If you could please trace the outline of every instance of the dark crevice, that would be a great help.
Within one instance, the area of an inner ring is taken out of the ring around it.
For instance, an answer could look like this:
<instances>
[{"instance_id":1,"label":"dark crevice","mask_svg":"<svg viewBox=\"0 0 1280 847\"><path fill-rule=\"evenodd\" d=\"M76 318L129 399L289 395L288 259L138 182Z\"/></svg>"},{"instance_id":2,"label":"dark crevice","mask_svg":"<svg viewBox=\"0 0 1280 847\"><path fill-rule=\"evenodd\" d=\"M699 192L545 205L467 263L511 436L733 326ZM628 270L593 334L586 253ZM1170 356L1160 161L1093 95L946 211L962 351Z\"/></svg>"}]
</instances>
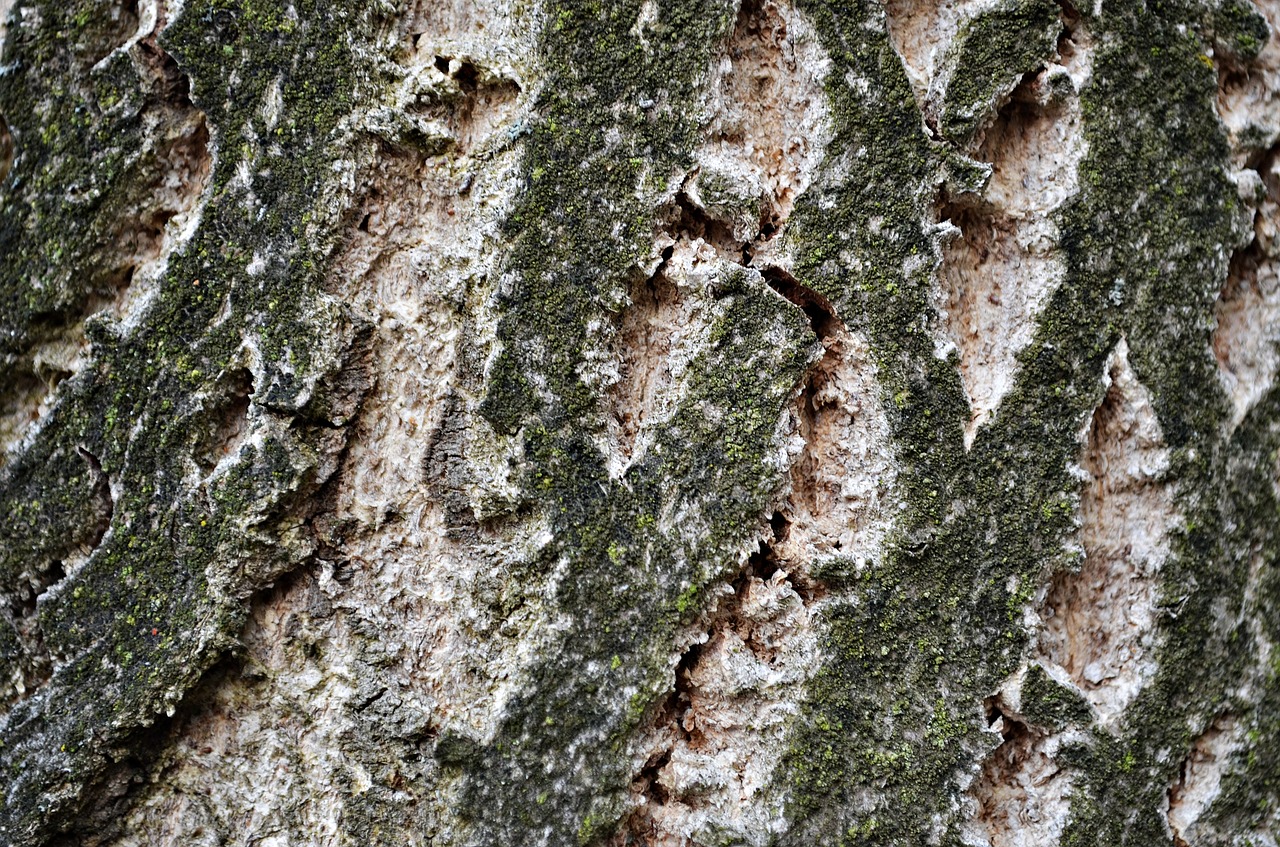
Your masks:
<instances>
[{"instance_id":1,"label":"dark crevice","mask_svg":"<svg viewBox=\"0 0 1280 847\"><path fill-rule=\"evenodd\" d=\"M6 179L12 166L14 150L12 136L4 116L0 114L0 184Z\"/></svg>"},{"instance_id":2,"label":"dark crevice","mask_svg":"<svg viewBox=\"0 0 1280 847\"><path fill-rule=\"evenodd\" d=\"M927 133L931 141L939 143L947 143L940 130L938 116L931 110L924 113L923 118L923 123ZM926 106L930 105L926 102Z\"/></svg>"},{"instance_id":3,"label":"dark crevice","mask_svg":"<svg viewBox=\"0 0 1280 847\"><path fill-rule=\"evenodd\" d=\"M115 504L110 485L110 481L98 458L82 446L77 446L77 452L89 465L94 484L93 493L96 507L95 512L98 520L88 544L91 549L96 549L101 543L113 520Z\"/></svg>"},{"instance_id":4,"label":"dark crevice","mask_svg":"<svg viewBox=\"0 0 1280 847\"><path fill-rule=\"evenodd\" d=\"M442 124L447 128L448 140L443 140L434 134L411 133L399 141L388 144L391 150L408 149L431 158L456 145L466 152L495 128L523 90L515 80L498 76L492 70L465 59L436 54L431 61L432 67L457 87L444 86L442 90L422 90L407 108L409 114Z\"/></svg>"},{"instance_id":5,"label":"dark crevice","mask_svg":"<svg viewBox=\"0 0 1280 847\"><path fill-rule=\"evenodd\" d=\"M469 95L473 95L479 87L479 74L478 70L474 64L466 61L462 61L457 72L453 76L458 83L463 92Z\"/></svg>"},{"instance_id":6,"label":"dark crevice","mask_svg":"<svg viewBox=\"0 0 1280 847\"><path fill-rule=\"evenodd\" d=\"M1167 790L1167 799L1168 805L1171 810L1177 807L1186 788L1192 753L1189 754L1180 761L1177 777ZM1173 831L1173 847L1191 847L1179 832Z\"/></svg>"},{"instance_id":7,"label":"dark crevice","mask_svg":"<svg viewBox=\"0 0 1280 847\"><path fill-rule=\"evenodd\" d=\"M73 375L73 371L45 362L38 362L33 365L34 373L44 385L48 393L53 393L62 382Z\"/></svg>"},{"instance_id":8,"label":"dark crevice","mask_svg":"<svg viewBox=\"0 0 1280 847\"><path fill-rule=\"evenodd\" d=\"M1063 30L1059 37L1058 46L1060 56L1069 55L1064 50L1064 44L1070 52L1074 52L1077 34L1082 18L1080 11L1070 0L1057 0L1060 8Z\"/></svg>"},{"instance_id":9,"label":"dark crevice","mask_svg":"<svg viewBox=\"0 0 1280 847\"><path fill-rule=\"evenodd\" d=\"M190 98L190 78L181 68L174 57L160 47L156 40L156 36L153 34L139 41L137 48L143 64L151 74L154 96L172 107L182 110L194 109L194 105Z\"/></svg>"},{"instance_id":10,"label":"dark crevice","mask_svg":"<svg viewBox=\"0 0 1280 847\"><path fill-rule=\"evenodd\" d=\"M384 685L380 685L373 691L355 702L355 711L362 711L367 709L385 696L389 689Z\"/></svg>"},{"instance_id":11,"label":"dark crevice","mask_svg":"<svg viewBox=\"0 0 1280 847\"><path fill-rule=\"evenodd\" d=\"M1228 95L1239 92L1247 86L1250 76L1248 71L1229 63L1219 61L1215 63L1218 75L1218 87L1221 94Z\"/></svg>"},{"instance_id":12,"label":"dark crevice","mask_svg":"<svg viewBox=\"0 0 1280 847\"><path fill-rule=\"evenodd\" d=\"M648 831L645 822L648 811L670 802L669 792L659 781L662 771L670 762L677 745L683 744L696 751L707 744L696 721L687 721L698 691L694 682L695 674L705 650L726 632L733 631L757 657L774 656L777 649L774 643L760 643L753 632L754 623L742 617L742 607L747 601L753 580L766 582L776 579L784 566L776 551L776 547L788 539L792 524L783 512L775 511L769 518L769 537L761 540L730 584L732 592L724 595L709 614L704 637L689 646L681 656L675 668L672 689L653 712L652 726L670 731L667 745L651 755L632 781L633 791L645 797L645 803L624 823L611 844L634 844L637 836ZM804 576L788 572L784 579L796 592L807 607L819 596L821 586ZM650 843L641 836L640 843Z\"/></svg>"},{"instance_id":13,"label":"dark crevice","mask_svg":"<svg viewBox=\"0 0 1280 847\"><path fill-rule=\"evenodd\" d=\"M787 272L777 267L769 267L762 270L765 281L777 292L786 299L802 309L806 315L815 334L819 340L830 340L845 328L837 314L834 305L824 296L799 282Z\"/></svg>"},{"instance_id":14,"label":"dark crevice","mask_svg":"<svg viewBox=\"0 0 1280 847\"><path fill-rule=\"evenodd\" d=\"M24 659L21 670L23 686L28 696L46 683L51 676L52 664L50 653L45 643L39 617L41 599L68 577L68 562L61 558L46 561L20 579L19 583L8 597L7 609L9 620L24 641ZM98 549L110 528L114 515L114 503L108 478L96 456L82 446L77 446L77 453L86 461L92 484L90 494L92 507L85 515L87 534L78 537L75 559L80 566Z\"/></svg>"},{"instance_id":15,"label":"dark crevice","mask_svg":"<svg viewBox=\"0 0 1280 847\"><path fill-rule=\"evenodd\" d=\"M66 578L66 572L64 564L61 560L55 560L51 564L47 572L48 581L50 586L56 585ZM100 542L101 536L91 545L95 548ZM102 534L106 534L104 529Z\"/></svg>"},{"instance_id":16,"label":"dark crevice","mask_svg":"<svg viewBox=\"0 0 1280 847\"><path fill-rule=\"evenodd\" d=\"M749 582L752 578L767 581L780 569L780 563L771 543L763 541L759 545L757 551L750 556L745 566L733 584L735 589L735 594L740 597L744 593Z\"/></svg>"},{"instance_id":17,"label":"dark crevice","mask_svg":"<svg viewBox=\"0 0 1280 847\"><path fill-rule=\"evenodd\" d=\"M1000 707L999 696L991 696L984 699L983 703L984 709L984 713L988 727L994 726L998 720L1005 717L1003 712Z\"/></svg>"},{"instance_id":18,"label":"dark crevice","mask_svg":"<svg viewBox=\"0 0 1280 847\"><path fill-rule=\"evenodd\" d=\"M1034 734L1033 730L1022 720L1015 716L1003 706L1000 694L984 698L983 705L988 727L995 727L999 722L1001 736L1003 740L1001 747L1017 742Z\"/></svg>"},{"instance_id":19,"label":"dark crevice","mask_svg":"<svg viewBox=\"0 0 1280 847\"><path fill-rule=\"evenodd\" d=\"M29 427L40 419L40 408L49 392L48 382L35 373L35 368L29 364L25 367L20 364L11 366L4 382L0 384L0 435L6 448L0 450L0 468L7 463L10 449L21 442Z\"/></svg>"},{"instance_id":20,"label":"dark crevice","mask_svg":"<svg viewBox=\"0 0 1280 847\"><path fill-rule=\"evenodd\" d=\"M676 213L666 230L674 239L684 236L691 240L700 238L724 257L735 260L742 254L745 244L734 238L732 226L711 216L692 201L685 190L681 189L676 195L674 202Z\"/></svg>"},{"instance_id":21,"label":"dark crevice","mask_svg":"<svg viewBox=\"0 0 1280 847\"><path fill-rule=\"evenodd\" d=\"M790 521L780 512L775 512L770 520L770 526L775 543L786 541L790 533Z\"/></svg>"},{"instance_id":22,"label":"dark crevice","mask_svg":"<svg viewBox=\"0 0 1280 847\"><path fill-rule=\"evenodd\" d=\"M1005 833L1023 819L1022 814L1033 810L1044 798L1036 794L1036 789L1046 785L1061 773L1061 768L1029 772L1028 768L1038 768L1044 755L1037 747L1046 736L1008 711L996 695L983 700L988 728L1000 727L1001 743L990 752L982 764L980 774L969 791L978 804L977 819L989 833ZM1034 787L1028 787L1028 779L1034 780Z\"/></svg>"},{"instance_id":23,"label":"dark crevice","mask_svg":"<svg viewBox=\"0 0 1280 847\"><path fill-rule=\"evenodd\" d=\"M1251 154L1246 161L1245 167L1255 171L1266 180L1268 174L1280 158L1280 142L1269 147L1260 149Z\"/></svg>"},{"instance_id":24,"label":"dark crevice","mask_svg":"<svg viewBox=\"0 0 1280 847\"><path fill-rule=\"evenodd\" d=\"M635 782L641 785L650 802L659 805L665 804L669 798L667 790L657 781L661 770L670 762L671 750L666 750L649 759L641 770Z\"/></svg>"},{"instance_id":25,"label":"dark crevice","mask_svg":"<svg viewBox=\"0 0 1280 847\"><path fill-rule=\"evenodd\" d=\"M1057 115L1063 107L1061 98L1045 87L1051 84L1046 63L1042 63L1031 70L1024 73L1005 99L965 146L979 161L994 162L997 158L997 150L1004 144L1010 129L1024 127L1041 117ZM1066 65L1077 52L1078 27L1082 18L1068 3L1062 3L1061 21L1063 26L1056 43L1056 64Z\"/></svg>"}]
</instances>

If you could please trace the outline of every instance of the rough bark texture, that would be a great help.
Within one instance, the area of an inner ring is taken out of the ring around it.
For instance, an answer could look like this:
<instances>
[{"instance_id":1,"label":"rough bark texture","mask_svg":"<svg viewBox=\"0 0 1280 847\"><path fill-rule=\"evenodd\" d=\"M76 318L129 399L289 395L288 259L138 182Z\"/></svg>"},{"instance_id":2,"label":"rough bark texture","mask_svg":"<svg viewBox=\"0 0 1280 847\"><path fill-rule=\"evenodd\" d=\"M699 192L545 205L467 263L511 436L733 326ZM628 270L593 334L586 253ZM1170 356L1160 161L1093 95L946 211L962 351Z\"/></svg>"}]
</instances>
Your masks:
<instances>
[{"instance_id":1,"label":"rough bark texture","mask_svg":"<svg viewBox=\"0 0 1280 847\"><path fill-rule=\"evenodd\" d=\"M0 775L0 845L770 845L1277 845L1280 817L1280 145L1280 2L1254 0L346 0L0 0Z\"/></svg>"}]
</instances>

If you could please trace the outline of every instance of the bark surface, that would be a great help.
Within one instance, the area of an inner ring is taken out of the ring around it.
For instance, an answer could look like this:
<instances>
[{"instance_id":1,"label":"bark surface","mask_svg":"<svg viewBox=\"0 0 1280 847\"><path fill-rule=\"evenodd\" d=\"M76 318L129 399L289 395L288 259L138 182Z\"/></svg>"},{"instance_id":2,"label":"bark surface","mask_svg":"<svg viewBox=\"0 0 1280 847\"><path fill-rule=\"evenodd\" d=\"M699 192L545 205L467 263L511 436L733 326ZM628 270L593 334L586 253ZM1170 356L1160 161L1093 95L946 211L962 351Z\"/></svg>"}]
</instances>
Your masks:
<instances>
[{"instance_id":1,"label":"bark surface","mask_svg":"<svg viewBox=\"0 0 1280 847\"><path fill-rule=\"evenodd\" d=\"M1280 821L1280 128L1280 3L1269 0L239 0L0 0L0 845L328 845L774 847L797 845L1277 845Z\"/></svg>"}]
</instances>

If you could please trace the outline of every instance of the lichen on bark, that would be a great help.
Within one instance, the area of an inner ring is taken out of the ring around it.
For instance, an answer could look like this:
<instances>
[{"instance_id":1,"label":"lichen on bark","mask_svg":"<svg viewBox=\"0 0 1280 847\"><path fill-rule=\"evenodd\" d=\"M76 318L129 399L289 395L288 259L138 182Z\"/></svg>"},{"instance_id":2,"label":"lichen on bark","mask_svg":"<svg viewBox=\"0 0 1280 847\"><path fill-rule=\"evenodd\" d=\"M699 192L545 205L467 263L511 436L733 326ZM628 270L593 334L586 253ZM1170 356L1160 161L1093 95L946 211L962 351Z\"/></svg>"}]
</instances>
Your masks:
<instances>
[{"instance_id":1,"label":"lichen on bark","mask_svg":"<svg viewBox=\"0 0 1280 847\"><path fill-rule=\"evenodd\" d=\"M0 767L6 775L0 839L11 844L276 843L586 844L1273 844L1277 821L1276 522L1278 507L1275 242L1280 193L1280 6L1243 0L1075 3L887 0L590 0L411 2L18 0L6 9L0 84L0 579Z\"/></svg>"}]
</instances>

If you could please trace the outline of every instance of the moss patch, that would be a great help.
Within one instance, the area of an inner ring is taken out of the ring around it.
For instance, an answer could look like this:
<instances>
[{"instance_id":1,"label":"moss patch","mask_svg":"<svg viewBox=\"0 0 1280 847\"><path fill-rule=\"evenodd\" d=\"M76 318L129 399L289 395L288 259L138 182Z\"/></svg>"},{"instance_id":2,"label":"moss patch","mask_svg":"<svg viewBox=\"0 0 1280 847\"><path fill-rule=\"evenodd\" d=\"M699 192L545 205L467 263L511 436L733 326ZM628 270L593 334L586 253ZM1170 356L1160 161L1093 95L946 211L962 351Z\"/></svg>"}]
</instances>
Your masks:
<instances>
[{"instance_id":1,"label":"moss patch","mask_svg":"<svg viewBox=\"0 0 1280 847\"><path fill-rule=\"evenodd\" d=\"M1036 70L1054 55L1058 37L1062 30L1059 5L1051 0L1007 0L993 8L980 11L963 23L942 63L950 77L944 93L938 129L945 138L964 145L995 116L997 109L1023 76Z\"/></svg>"},{"instance_id":2,"label":"moss patch","mask_svg":"<svg viewBox=\"0 0 1280 847\"><path fill-rule=\"evenodd\" d=\"M289 427L327 414L320 400L326 379L343 367L355 330L322 292L322 272L343 208L331 162L352 155L352 138L339 132L339 121L363 92L380 85L352 51L358 41L374 39L382 24L373 4L296 3L296 16L255 0L189 1L164 33L163 44L190 80L190 98L205 115L219 153L198 231L170 263L158 292L135 327L127 329L100 315L87 323L94 358L86 371L64 384L58 405L28 449L0 471L0 512L22 516L0 528L0 577L10 593L32 572L65 558L81 540L97 483L82 453L92 455L117 493L110 530L82 568L39 600L37 615L44 648L63 661L41 692L19 704L6 718L0 765L11 774L0 830L6 844L39 843L48 832L68 824L114 749L128 749L136 732L170 709L230 642L242 621L248 594L307 552L289 533L267 531L293 501L316 485L316 456L305 432ZM75 4L47 3L5 48L14 69L0 78L0 109L12 122L18 153L5 184L5 237L18 244L0 279L6 307L8 363L18 362L41 337L39 327L89 307L112 247L105 236L149 189L143 115L157 97L187 96L148 88L138 71L142 48L111 53L137 26L121 8L87 0ZM246 369L245 343L257 349L250 421L264 436L229 460L224 472L203 480L198 461L210 422L230 408L231 374ZM278 81L284 104L276 127L265 126L260 112L266 87ZM258 255L267 267L254 277L245 268ZM106 34L98 32L105 19L120 22ZM246 182L235 177L243 165L253 176Z\"/></svg>"},{"instance_id":3,"label":"moss patch","mask_svg":"<svg viewBox=\"0 0 1280 847\"><path fill-rule=\"evenodd\" d=\"M512 704L480 767L465 774L465 809L488 841L565 844L599 838L617 825L632 773L624 745L648 706L672 683L669 652L678 627L694 618L710 593L701 589L731 573L745 556L781 475L766 459L781 410L814 351L814 339L802 313L770 290L757 272L724 266L716 275L712 345L688 370L688 401L656 435L652 448L622 479L610 479L594 437L604 431L605 399L580 370L604 345L596 327L612 324L652 246L655 205L670 180L688 168L703 120L694 107L713 53L733 27L734 5L720 0L668 0L647 23L639 24L642 2L602 4L569 0L549 4L542 49L549 77L525 154L527 187L507 225L515 243L508 269L514 282L502 301L501 356L490 370L481 412L500 433L523 433L526 497L550 515L555 540L511 579L534 581L553 568L561 574L555 600L568 622L559 650L531 667L526 688Z\"/></svg>"},{"instance_id":4,"label":"moss patch","mask_svg":"<svg viewBox=\"0 0 1280 847\"><path fill-rule=\"evenodd\" d=\"M797 208L792 236L808 260L797 275L869 332L879 367L910 505L898 527L899 547L881 569L845 581L846 598L828 611L828 660L812 683L808 713L794 734L786 779L794 789L793 828L783 843L901 844L957 836L953 807L963 768L986 752L980 703L1016 668L1027 645L1017 585L1036 585L1073 559L1067 548L1079 485L1066 472L1080 452L1076 434L1100 399L1104 358L1123 332L1176 455L1175 484L1210 495L1182 498L1190 519L1165 570L1165 592L1196 607L1162 620L1161 674L1134 707L1119 738L1100 732L1070 759L1083 776L1068 835L1072 843L1155 841L1162 825L1156 813L1176 761L1160 758L1160 749L1187 749L1189 718L1224 702L1226 681L1240 669L1211 610L1215 602L1239 603L1243 572L1220 541L1224 520L1215 494L1233 466L1222 451L1225 406L1208 345L1213 300L1226 272L1226 246L1235 242L1236 210L1223 135L1213 111L1214 82L1193 27L1199 10L1178 4L1112 4L1089 24L1098 43L1093 84L1083 94L1089 154L1082 166L1082 193L1060 218L1068 273L1046 308L1034 342L1019 357L1019 380L968 455L960 445L959 428L967 413L953 363L935 359L929 328L936 319L927 300L936 251L922 225L935 183L946 180L948 158L924 139L901 65L889 47L877 8L856 2L806 3L835 61L828 88L839 127L824 184ZM1041 715L1056 722L1084 718L1075 705ZM870 80L868 94L855 94L845 78Z\"/></svg>"}]
</instances>

